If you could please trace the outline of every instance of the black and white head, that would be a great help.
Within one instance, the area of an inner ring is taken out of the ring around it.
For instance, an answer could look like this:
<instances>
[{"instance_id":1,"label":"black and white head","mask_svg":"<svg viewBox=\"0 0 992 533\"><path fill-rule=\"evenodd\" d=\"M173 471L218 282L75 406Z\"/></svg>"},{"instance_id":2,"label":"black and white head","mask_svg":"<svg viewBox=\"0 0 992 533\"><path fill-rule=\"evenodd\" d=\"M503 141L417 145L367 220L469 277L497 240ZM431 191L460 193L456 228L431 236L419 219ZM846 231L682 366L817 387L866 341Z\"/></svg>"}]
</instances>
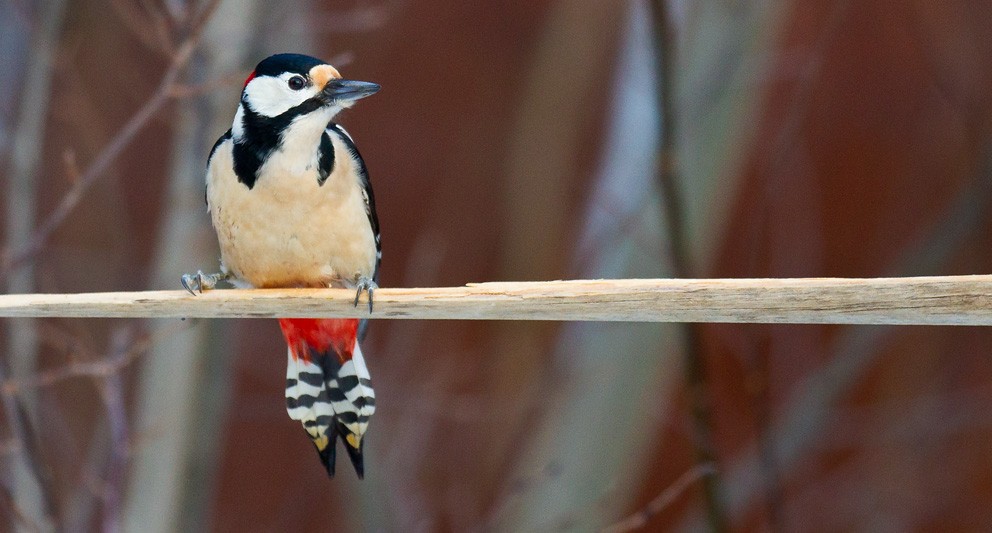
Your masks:
<instances>
[{"instance_id":1,"label":"black and white head","mask_svg":"<svg viewBox=\"0 0 992 533\"><path fill-rule=\"evenodd\" d=\"M328 124L338 112L353 105L357 100L376 93L381 87L376 83L342 79L337 69L317 58L299 54L276 54L260 62L246 80L231 131L231 137L235 144L235 166L241 180L251 186L262 163L276 150L288 150L308 159L314 153Z\"/></svg>"},{"instance_id":2,"label":"black and white head","mask_svg":"<svg viewBox=\"0 0 992 533\"><path fill-rule=\"evenodd\" d=\"M357 100L373 94L379 90L379 84L368 82L342 79L340 73L332 66L316 58L298 54L278 54L269 57L260 62L246 80L241 99L239 113L251 113L270 119L281 117L292 118L303 117L327 124L336 113L351 106Z\"/></svg>"}]
</instances>

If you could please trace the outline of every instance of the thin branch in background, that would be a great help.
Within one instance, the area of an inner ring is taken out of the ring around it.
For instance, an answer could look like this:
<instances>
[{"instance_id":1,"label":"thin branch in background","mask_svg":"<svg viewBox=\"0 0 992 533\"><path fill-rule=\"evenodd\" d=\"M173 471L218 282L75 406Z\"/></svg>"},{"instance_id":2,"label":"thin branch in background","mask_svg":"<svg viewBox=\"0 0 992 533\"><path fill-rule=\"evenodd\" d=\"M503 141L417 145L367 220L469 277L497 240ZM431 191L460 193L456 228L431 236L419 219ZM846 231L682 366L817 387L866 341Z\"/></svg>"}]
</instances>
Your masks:
<instances>
[{"instance_id":1,"label":"thin branch in background","mask_svg":"<svg viewBox=\"0 0 992 533\"><path fill-rule=\"evenodd\" d=\"M784 413L778 417L771 433L776 443L776 454L779 467L784 470L792 469L800 461L823 449L824 441L821 437L831 418L833 407L860 379L880 354L878 347L894 330L892 325L868 328L847 328L835 343L837 347L827 359L827 364L796 387L796 393L784 403ZM992 218L992 198L987 193L992 183L992 147L989 147L971 184L964 187L945 210L943 218L935 223L907 253L887 270L907 274L922 272L939 272ZM728 486L728 509L732 516L744 516L750 508L758 485L753 478L756 467L753 457L745 456L727 472ZM691 515L684 527L698 526L699 515Z\"/></svg>"},{"instance_id":2,"label":"thin branch in background","mask_svg":"<svg viewBox=\"0 0 992 533\"><path fill-rule=\"evenodd\" d=\"M73 185L43 222L36 228L24 246L14 249L7 247L0 254L0 279L9 277L13 271L33 258L45 245L54 233L79 204L84 194L109 168L158 112L174 98L173 93L180 84L179 79L197 46L205 24L217 7L219 0L209 0L199 11L190 15L182 30L187 36L170 56L170 63L162 77L157 88L145 103L127 122L116 135L97 155L86 169L74 180Z\"/></svg>"},{"instance_id":3,"label":"thin branch in background","mask_svg":"<svg viewBox=\"0 0 992 533\"><path fill-rule=\"evenodd\" d=\"M103 504L103 531L108 532L121 531L125 475L131 449L127 411L125 405L123 380L120 372L115 372L96 379L97 386L104 404L110 432L110 458L108 462L101 492ZM123 366L130 360L129 354L134 353L132 335L130 330L123 328L114 333L111 343L111 360Z\"/></svg>"},{"instance_id":4,"label":"thin branch in background","mask_svg":"<svg viewBox=\"0 0 992 533\"><path fill-rule=\"evenodd\" d=\"M41 501L40 518L47 522L53 517L55 508L54 493L51 484L51 477L46 465L39 456L40 450L37 444L37 439L21 400L16 396L9 394L0 394L0 399L11 435L11 439L18 444L13 448L22 453L28 473L35 481L41 492ZM0 492L5 492L13 503L15 487L11 485L8 479L3 479L4 485ZM6 359L0 359L0 382L4 382L9 374L6 363Z\"/></svg>"},{"instance_id":5,"label":"thin branch in background","mask_svg":"<svg viewBox=\"0 0 992 533\"><path fill-rule=\"evenodd\" d=\"M69 354L70 359L84 359L71 361L63 365L53 367L29 376L0 380L0 397L14 396L30 389L53 386L67 380L88 377L102 379L116 375L133 364L137 359L146 353L159 340L175 335L190 327L191 321L186 321L170 327L163 328L152 333L138 336L128 334L129 344L125 349L115 349L111 351L112 356L95 357L86 349L78 345L70 346L66 343L57 343L55 347ZM68 334L60 334L49 329L44 337L46 341L57 341ZM74 351L83 352L83 357L72 355Z\"/></svg>"},{"instance_id":6,"label":"thin branch in background","mask_svg":"<svg viewBox=\"0 0 992 533\"><path fill-rule=\"evenodd\" d=\"M764 492L768 528L772 532L782 531L782 503L784 499L783 489L779 477L779 469L775 453L774 442L770 433L770 423L772 419L771 406L771 389L769 381L769 336L765 334L751 344L753 350L750 357L746 359L745 368L746 393L753 405L758 457Z\"/></svg>"},{"instance_id":7,"label":"thin branch in background","mask_svg":"<svg viewBox=\"0 0 992 533\"><path fill-rule=\"evenodd\" d=\"M674 23L666 0L651 0L655 33L656 93L658 100L659 121L658 178L669 236L670 250L669 256L675 276L682 278L692 277L693 268L687 240L688 232L684 210L684 198L680 190L676 143L677 130L674 88L676 40L674 33ZM683 326L684 338L684 370L692 420L693 441L698 465L716 465L716 456L713 435L713 416L707 389L707 375L701 347L700 325L686 322ZM710 467L701 481L709 526L715 532L727 531L728 527L722 502L720 474L718 468Z\"/></svg>"},{"instance_id":8,"label":"thin branch in background","mask_svg":"<svg viewBox=\"0 0 992 533\"><path fill-rule=\"evenodd\" d=\"M169 28L164 22L164 17L158 14L157 10L151 9L147 5L143 8L131 0L109 0L110 5L117 17L129 31L143 46L153 51L170 53L176 48Z\"/></svg>"},{"instance_id":9,"label":"thin branch in background","mask_svg":"<svg viewBox=\"0 0 992 533\"><path fill-rule=\"evenodd\" d=\"M120 531L126 471L133 447L126 409L124 380L122 372L148 351L152 345L164 338L173 336L189 327L190 320L156 330L150 334L136 335L131 328L118 329L113 335L107 355L98 356L70 333L49 327L43 336L44 340L58 350L67 354L68 363L27 376L0 381L0 398L5 402L16 401L17 395L36 388L54 386L71 379L90 378L100 395L105 409L110 437L109 456L104 464L100 461L82 465L82 484L89 489L103 505L103 531ZM37 447L24 443L28 437L11 438L9 447L34 452ZM10 490L5 486L0 496L9 498ZM44 495L52 493L51 488L46 488Z\"/></svg>"},{"instance_id":10,"label":"thin branch in background","mask_svg":"<svg viewBox=\"0 0 992 533\"><path fill-rule=\"evenodd\" d=\"M172 91L191 57L206 23L220 1L211 0L195 13L191 10L180 27L175 28L174 34L182 36L182 44L172 49L165 40L161 45L171 59L157 89L115 136L97 155L85 170L79 171L73 151L65 151L66 176L70 188L57 205L37 227L26 229L24 238L8 241L0 253L0 280L16 279L15 274L28 271L22 270L42 249L81 201L86 191L103 175L163 106L174 97ZM126 414L123 410L123 388L119 371L129 360L108 364L93 363L81 364L74 363L39 374L33 378L12 380L5 359L0 364L0 398L11 435L10 440L23 456L27 474L34 479L40 492L39 510L30 510L30 517L19 511L13 496L15 487L5 478L2 497L9 502L12 515L17 516L25 528L36 529L31 525L39 520L47 523L56 517L56 502L50 474L38 456L41 450L18 393L26 387L49 384L78 375L97 376L108 416L111 420L112 446L117 446L126 436ZM112 453L103 500L105 504L105 530L119 529L121 492L124 478L124 455L115 448ZM133 32L141 34L144 27L132 28ZM138 19L123 17L132 22Z\"/></svg>"},{"instance_id":11,"label":"thin branch in background","mask_svg":"<svg viewBox=\"0 0 992 533\"><path fill-rule=\"evenodd\" d=\"M5 240L7 246L23 246L30 241L37 213L38 193L40 189L39 172L44 160L42 147L51 106L49 95L52 86L53 68L67 9L65 0L51 0L38 4L23 72L19 92L16 128L12 133L10 158L4 193L5 199ZM12 499L23 514L29 516L44 529L51 526L49 519L57 514L50 473L40 456L35 425L40 417L30 416L37 411L37 398L29 395L3 400L9 424L21 446L17 455L9 456L3 466L11 473L10 488ZM7 323L5 348L6 356L2 362L4 375L17 375L30 372L36 367L38 354L37 320L14 320ZM3 280L7 293L30 293L36 291L34 268L22 268Z\"/></svg>"},{"instance_id":12,"label":"thin branch in background","mask_svg":"<svg viewBox=\"0 0 992 533\"><path fill-rule=\"evenodd\" d=\"M0 492L0 508L6 515L11 516L16 520L13 523L27 531L34 533L41 533L44 531L41 526L23 511L17 504L13 497L13 493L6 486Z\"/></svg>"},{"instance_id":13,"label":"thin branch in background","mask_svg":"<svg viewBox=\"0 0 992 533\"><path fill-rule=\"evenodd\" d=\"M642 508L633 514L602 529L600 533L624 533L644 528L652 517L656 516L668 507L694 483L716 473L716 468L713 464L705 463L699 463L683 474L674 482Z\"/></svg>"}]
</instances>

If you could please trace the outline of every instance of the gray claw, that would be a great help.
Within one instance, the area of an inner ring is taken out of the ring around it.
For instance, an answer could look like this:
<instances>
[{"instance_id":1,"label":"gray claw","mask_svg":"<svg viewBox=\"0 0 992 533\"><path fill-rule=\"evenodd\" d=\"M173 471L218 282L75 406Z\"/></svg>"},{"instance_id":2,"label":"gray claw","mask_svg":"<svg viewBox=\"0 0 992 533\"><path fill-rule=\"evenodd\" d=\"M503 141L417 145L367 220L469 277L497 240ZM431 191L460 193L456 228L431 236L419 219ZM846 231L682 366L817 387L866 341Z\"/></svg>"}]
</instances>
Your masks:
<instances>
[{"instance_id":1,"label":"gray claw","mask_svg":"<svg viewBox=\"0 0 992 533\"><path fill-rule=\"evenodd\" d=\"M181 278L181 283L185 289L193 295L202 294L204 290L209 290L214 289L218 281L225 280L230 276L224 273L205 274L200 270L195 274L184 274Z\"/></svg>"},{"instance_id":2,"label":"gray claw","mask_svg":"<svg viewBox=\"0 0 992 533\"><path fill-rule=\"evenodd\" d=\"M378 287L375 281L364 276L358 279L356 294L353 305L357 308L362 292L367 292L368 298L368 308L370 315L373 310L373 298L374 292Z\"/></svg>"},{"instance_id":3,"label":"gray claw","mask_svg":"<svg viewBox=\"0 0 992 533\"><path fill-rule=\"evenodd\" d=\"M200 289L200 285L197 280L195 276L190 274L183 274L181 278L181 284L191 295L196 296L197 294L196 289Z\"/></svg>"}]
</instances>

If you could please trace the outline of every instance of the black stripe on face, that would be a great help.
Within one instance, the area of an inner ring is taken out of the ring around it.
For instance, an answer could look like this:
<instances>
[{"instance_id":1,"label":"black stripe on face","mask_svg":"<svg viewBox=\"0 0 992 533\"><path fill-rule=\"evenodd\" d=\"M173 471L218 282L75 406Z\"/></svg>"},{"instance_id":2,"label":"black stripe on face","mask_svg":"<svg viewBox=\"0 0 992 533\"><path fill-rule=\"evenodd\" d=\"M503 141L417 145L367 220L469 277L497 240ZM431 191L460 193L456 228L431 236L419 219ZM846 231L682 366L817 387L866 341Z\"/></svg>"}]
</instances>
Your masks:
<instances>
[{"instance_id":1,"label":"black stripe on face","mask_svg":"<svg viewBox=\"0 0 992 533\"><path fill-rule=\"evenodd\" d=\"M241 138L236 141L233 147L234 169L239 181L252 189L258 178L258 171L270 155L280 147L283 133L296 118L324 107L325 103L320 97L313 97L275 117L267 117L252 110L246 99L242 98L241 104L243 109Z\"/></svg>"}]
</instances>

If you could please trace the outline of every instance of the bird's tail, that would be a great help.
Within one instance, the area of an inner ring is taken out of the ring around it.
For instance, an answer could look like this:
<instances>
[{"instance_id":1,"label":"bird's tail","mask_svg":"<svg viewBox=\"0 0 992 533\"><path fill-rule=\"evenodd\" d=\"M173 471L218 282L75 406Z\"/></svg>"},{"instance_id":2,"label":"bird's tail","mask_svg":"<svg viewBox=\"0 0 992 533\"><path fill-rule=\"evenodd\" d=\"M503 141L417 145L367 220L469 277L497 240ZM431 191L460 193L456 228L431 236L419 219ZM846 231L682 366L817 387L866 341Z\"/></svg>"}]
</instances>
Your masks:
<instances>
[{"instance_id":1,"label":"bird's tail","mask_svg":"<svg viewBox=\"0 0 992 533\"><path fill-rule=\"evenodd\" d=\"M369 420L375 409L375 395L371 386L369 373L357 341L359 319L279 319L280 325L289 346L286 391L287 408L290 418L301 421L305 430L314 442L321 460L330 476L334 476L336 439L340 436L359 477L364 477L363 456L363 438Z\"/></svg>"}]
</instances>

